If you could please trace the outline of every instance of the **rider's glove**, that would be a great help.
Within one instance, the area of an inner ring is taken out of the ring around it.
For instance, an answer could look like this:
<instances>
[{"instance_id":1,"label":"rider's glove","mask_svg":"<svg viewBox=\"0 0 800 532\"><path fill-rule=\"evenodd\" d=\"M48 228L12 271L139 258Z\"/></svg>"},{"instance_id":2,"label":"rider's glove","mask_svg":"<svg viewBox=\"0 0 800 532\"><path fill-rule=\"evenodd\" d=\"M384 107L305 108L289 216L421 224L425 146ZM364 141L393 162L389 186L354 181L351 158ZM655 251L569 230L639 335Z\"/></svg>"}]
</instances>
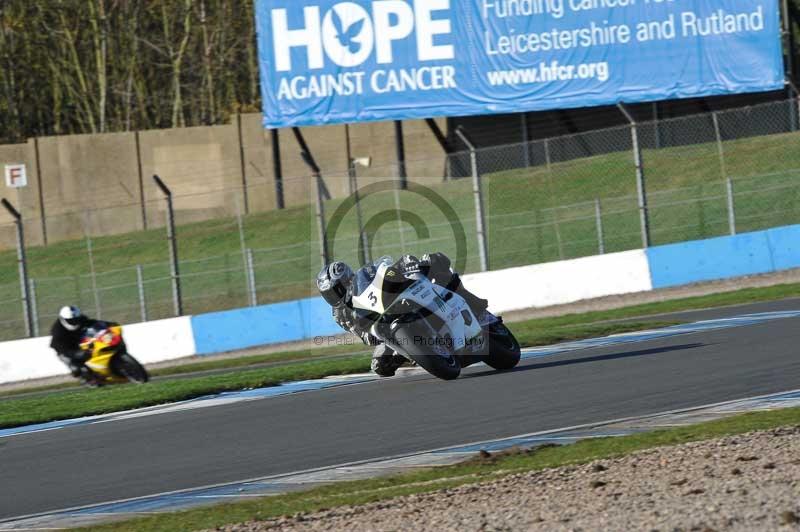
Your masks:
<instances>
[{"instance_id":1,"label":"rider's glove","mask_svg":"<svg viewBox=\"0 0 800 532\"><path fill-rule=\"evenodd\" d=\"M408 275L410 274L421 273L421 267L420 260L416 257L412 255L404 255L399 262L399 266L403 274Z\"/></svg>"},{"instance_id":2,"label":"rider's glove","mask_svg":"<svg viewBox=\"0 0 800 532\"><path fill-rule=\"evenodd\" d=\"M424 254L420 262L425 265L427 265L434 276L438 273L449 272L451 267L451 261L445 254L438 252L430 254Z\"/></svg>"},{"instance_id":3,"label":"rider's glove","mask_svg":"<svg viewBox=\"0 0 800 532\"><path fill-rule=\"evenodd\" d=\"M355 324L353 318L351 310L345 305L339 305L332 307L332 311L333 317L336 323L341 327L349 331L352 330Z\"/></svg>"}]
</instances>

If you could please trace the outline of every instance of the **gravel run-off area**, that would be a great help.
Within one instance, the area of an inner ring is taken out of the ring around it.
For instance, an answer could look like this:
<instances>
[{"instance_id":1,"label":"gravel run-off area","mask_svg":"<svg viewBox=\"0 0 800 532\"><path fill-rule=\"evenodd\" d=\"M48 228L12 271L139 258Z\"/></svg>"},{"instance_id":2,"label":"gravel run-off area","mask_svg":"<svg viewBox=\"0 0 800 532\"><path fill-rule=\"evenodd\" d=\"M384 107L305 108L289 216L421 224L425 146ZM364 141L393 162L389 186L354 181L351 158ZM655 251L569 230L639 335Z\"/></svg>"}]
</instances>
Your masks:
<instances>
[{"instance_id":1,"label":"gravel run-off area","mask_svg":"<svg viewBox=\"0 0 800 532\"><path fill-rule=\"evenodd\" d=\"M360 506L350 506L260 522L250 522L216 529L227 532L251 532L269 530L314 531L321 530L406 531L499 531L556 530L733 531L800 530L800 426L760 432L637 452L624 457L601 460L589 464L508 475L489 482L472 484L420 495L406 496Z\"/></svg>"}]
</instances>

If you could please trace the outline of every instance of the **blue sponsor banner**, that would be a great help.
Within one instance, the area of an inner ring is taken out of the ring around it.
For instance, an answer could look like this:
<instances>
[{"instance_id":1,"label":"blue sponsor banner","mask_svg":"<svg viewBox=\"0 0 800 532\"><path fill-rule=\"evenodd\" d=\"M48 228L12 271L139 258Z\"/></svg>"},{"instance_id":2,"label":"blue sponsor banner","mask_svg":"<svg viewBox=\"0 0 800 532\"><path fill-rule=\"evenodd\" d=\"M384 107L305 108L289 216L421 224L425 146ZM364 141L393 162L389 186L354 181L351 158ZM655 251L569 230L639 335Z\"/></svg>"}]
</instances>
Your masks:
<instances>
[{"instance_id":1,"label":"blue sponsor banner","mask_svg":"<svg viewBox=\"0 0 800 532\"><path fill-rule=\"evenodd\" d=\"M273 128L300 125L466 115L591 106L780 89L784 83L778 0L255 0L265 127Z\"/></svg>"}]
</instances>

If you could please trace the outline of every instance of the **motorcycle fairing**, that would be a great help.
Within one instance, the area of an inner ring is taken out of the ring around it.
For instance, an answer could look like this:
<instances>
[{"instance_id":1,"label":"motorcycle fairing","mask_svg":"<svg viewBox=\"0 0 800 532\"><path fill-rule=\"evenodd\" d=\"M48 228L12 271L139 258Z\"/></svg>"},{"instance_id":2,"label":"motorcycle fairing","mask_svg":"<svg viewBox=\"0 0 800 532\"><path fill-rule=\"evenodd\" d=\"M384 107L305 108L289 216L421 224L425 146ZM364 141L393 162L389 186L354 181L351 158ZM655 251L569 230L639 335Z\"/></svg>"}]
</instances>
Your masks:
<instances>
[{"instance_id":1,"label":"motorcycle fairing","mask_svg":"<svg viewBox=\"0 0 800 532\"><path fill-rule=\"evenodd\" d=\"M378 314L393 314L392 310L399 310L398 305L409 301L437 316L443 325L436 333L442 338L449 338L452 346L452 352L456 353L468 347L470 351L480 350L481 344L472 342L467 346L468 341L482 335L482 329L477 318L463 298L457 294L434 284L426 276L418 275L413 278L407 278L387 263L378 264L372 280L352 299L354 308ZM372 331L375 336L382 337L374 325ZM398 316L406 312L397 312Z\"/></svg>"}]
</instances>

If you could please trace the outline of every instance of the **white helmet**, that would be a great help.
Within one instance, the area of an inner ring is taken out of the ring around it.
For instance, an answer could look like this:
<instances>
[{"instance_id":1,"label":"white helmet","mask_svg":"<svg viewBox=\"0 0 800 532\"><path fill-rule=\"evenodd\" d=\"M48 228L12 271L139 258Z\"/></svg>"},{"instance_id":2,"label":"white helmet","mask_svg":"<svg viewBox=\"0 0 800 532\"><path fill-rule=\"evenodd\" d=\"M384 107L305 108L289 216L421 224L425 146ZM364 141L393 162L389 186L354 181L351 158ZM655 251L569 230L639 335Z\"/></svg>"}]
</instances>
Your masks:
<instances>
[{"instance_id":1,"label":"white helmet","mask_svg":"<svg viewBox=\"0 0 800 532\"><path fill-rule=\"evenodd\" d=\"M59 320L63 327L70 331L74 331L78 329L85 318L80 309L75 306L63 306L59 312Z\"/></svg>"}]
</instances>

